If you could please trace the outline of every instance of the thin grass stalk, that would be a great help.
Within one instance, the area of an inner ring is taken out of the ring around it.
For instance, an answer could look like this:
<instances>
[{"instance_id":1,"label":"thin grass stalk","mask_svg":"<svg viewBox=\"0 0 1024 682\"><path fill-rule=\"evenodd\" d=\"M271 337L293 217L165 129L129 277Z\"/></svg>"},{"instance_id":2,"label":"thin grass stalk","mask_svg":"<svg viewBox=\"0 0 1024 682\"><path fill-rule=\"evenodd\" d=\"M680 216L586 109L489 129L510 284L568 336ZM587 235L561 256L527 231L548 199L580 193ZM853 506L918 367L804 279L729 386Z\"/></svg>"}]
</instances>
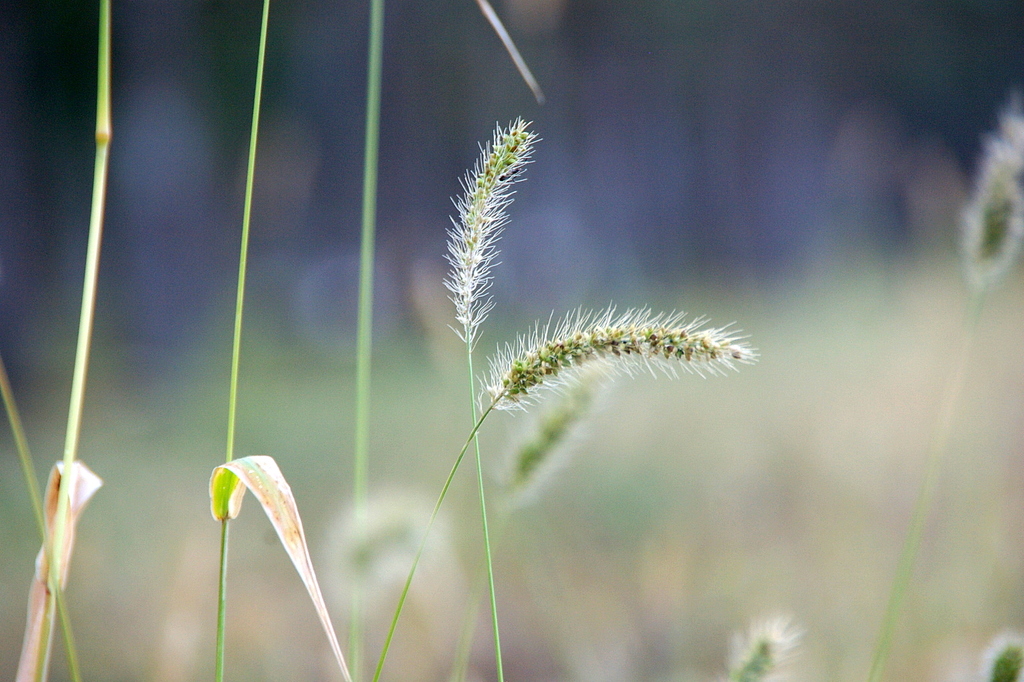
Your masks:
<instances>
[{"instance_id":1,"label":"thin grass stalk","mask_svg":"<svg viewBox=\"0 0 1024 682\"><path fill-rule=\"evenodd\" d=\"M513 460L512 472L505 483L505 503L499 507L499 512L491 537L492 552L498 546L511 519L512 513L524 500L524 492L535 488L542 471L552 467L551 459L556 451L565 448L565 440L587 411L592 400L599 368L595 368L594 373L583 377L552 405L548 407L537 425L537 433L520 446ZM475 577L467 601L461 630L449 682L464 682L468 668L479 605L488 575L485 564L474 570Z\"/></svg>"},{"instance_id":2,"label":"thin grass stalk","mask_svg":"<svg viewBox=\"0 0 1024 682\"><path fill-rule=\"evenodd\" d=\"M79 329L63 458L65 470L72 473L62 479L58 498L57 515L51 546L62 547L69 508L69 493L74 476L74 464L80 439L81 422L94 316L109 160L109 147L111 136L109 76L110 64L110 15L109 0L101 0L100 10L99 65L97 96L96 148L92 202ZM54 553L50 569L50 582L59 583L61 557Z\"/></svg>"},{"instance_id":3,"label":"thin grass stalk","mask_svg":"<svg viewBox=\"0 0 1024 682\"><path fill-rule=\"evenodd\" d=\"M371 0L369 34L361 237L359 300L357 328L357 341L353 497L356 522L361 531L365 521L368 480L368 451L370 404L373 301L373 281L379 148L379 134L383 49L384 0ZM357 682L361 679L363 641L361 593L361 586L357 583L353 589L350 628L350 650L351 672Z\"/></svg>"},{"instance_id":4,"label":"thin grass stalk","mask_svg":"<svg viewBox=\"0 0 1024 682\"><path fill-rule=\"evenodd\" d=\"M491 609L496 668L499 682L504 682L503 668L501 652L499 625L497 611L492 558L492 552L488 524L480 448L478 434L474 434L473 438L477 468L478 486L487 572L489 595ZM471 343L467 342L467 354L469 389L472 417L476 422L477 412L477 403L474 379Z\"/></svg>"},{"instance_id":5,"label":"thin grass stalk","mask_svg":"<svg viewBox=\"0 0 1024 682\"><path fill-rule=\"evenodd\" d=\"M474 440L483 422L493 410L497 401L493 401L482 413L461 449L442 487L441 491L433 509L404 585L378 661L372 681L377 682L380 678L385 661L418 564L423 552L431 529L456 473L470 445Z\"/></svg>"},{"instance_id":6,"label":"thin grass stalk","mask_svg":"<svg viewBox=\"0 0 1024 682\"><path fill-rule=\"evenodd\" d=\"M467 603L463 620L463 624L456 650L455 658L449 678L449 682L464 682L468 669L474 635L476 627L476 618L486 579L486 571L480 570L474 580Z\"/></svg>"},{"instance_id":7,"label":"thin grass stalk","mask_svg":"<svg viewBox=\"0 0 1024 682\"><path fill-rule=\"evenodd\" d=\"M478 570L474 571L475 577L466 604L465 614L454 661L448 682L464 682L469 665L469 661L472 649L473 637L476 627L476 617L484 589L487 583L487 574L484 566L478 566ZM510 517L507 507L499 517L493 533L492 550L500 544L499 540L503 536Z\"/></svg>"},{"instance_id":8,"label":"thin grass stalk","mask_svg":"<svg viewBox=\"0 0 1024 682\"><path fill-rule=\"evenodd\" d=\"M543 105L546 99L544 94L528 66L504 26L500 19L488 0L476 0L479 8L498 36L524 81L531 91L539 105Z\"/></svg>"},{"instance_id":9,"label":"thin grass stalk","mask_svg":"<svg viewBox=\"0 0 1024 682\"><path fill-rule=\"evenodd\" d=\"M237 401L241 338L247 265L247 259L250 230L255 164L261 103L270 0L264 0L262 16L250 140L248 153L242 228L234 321L232 355L230 382L228 426L226 452L226 462L233 460L236 426Z\"/></svg>"},{"instance_id":10,"label":"thin grass stalk","mask_svg":"<svg viewBox=\"0 0 1024 682\"><path fill-rule=\"evenodd\" d=\"M264 0L261 22L261 27L246 178L234 325L229 395L226 462L233 460L235 440L240 352L248 248L250 231L256 150L257 144L269 16L270 0ZM226 617L226 584L228 549L228 521L224 519L222 530L218 595L218 615L216 641L215 681L223 682Z\"/></svg>"},{"instance_id":11,"label":"thin grass stalk","mask_svg":"<svg viewBox=\"0 0 1024 682\"><path fill-rule=\"evenodd\" d=\"M79 329L69 409L68 423L63 456L64 470L71 473L61 479L55 523L49 545L49 589L57 605L63 601L56 596L61 593L62 553L53 549L63 546L70 509L70 491L73 487L75 474L74 464L80 439L82 413L95 310L95 305L109 163L109 149L112 131L110 109L110 0L100 0L98 36L97 107L95 139L96 143L93 190ZM73 648L69 648L69 667L74 680L80 679L76 657ZM69 625L64 612L61 619Z\"/></svg>"},{"instance_id":12,"label":"thin grass stalk","mask_svg":"<svg viewBox=\"0 0 1024 682\"><path fill-rule=\"evenodd\" d=\"M520 119L510 125L507 131L497 128L491 143L484 147L474 168L463 181L464 196L456 202L460 217L450 232L448 259L453 268L445 283L451 294L456 310L456 320L461 323L462 331L456 330L465 343L468 372L471 423L476 423L478 411L472 358L478 327L486 317L493 304L489 296L490 270L497 253L495 243L508 219L505 209L511 201L512 185L522 178L520 172L529 160L534 135L527 130L527 124ZM492 558L479 440L474 438L482 527L491 601L496 665L499 682L504 680L494 586Z\"/></svg>"},{"instance_id":13,"label":"thin grass stalk","mask_svg":"<svg viewBox=\"0 0 1024 682\"><path fill-rule=\"evenodd\" d=\"M222 523L220 547L220 559L218 579L218 599L217 603L218 621L218 629L216 642L215 663L215 679L219 682L223 680L224 672L224 660L225 648L224 625L226 621L227 558L228 552L229 523L226 518Z\"/></svg>"},{"instance_id":14,"label":"thin grass stalk","mask_svg":"<svg viewBox=\"0 0 1024 682\"><path fill-rule=\"evenodd\" d=\"M36 473L18 408L16 404L5 364L0 356L0 392L10 424L36 522L41 544L49 562L50 551L46 539L46 532L41 493ZM80 669L69 616L67 612L62 590L58 590L54 595L58 614L61 622L66 654L70 674L73 680L80 680Z\"/></svg>"},{"instance_id":15,"label":"thin grass stalk","mask_svg":"<svg viewBox=\"0 0 1024 682\"><path fill-rule=\"evenodd\" d=\"M0 391L13 435L35 519L41 542L46 543L46 533L41 494L36 473L20 416L13 394L5 364L0 356Z\"/></svg>"},{"instance_id":16,"label":"thin grass stalk","mask_svg":"<svg viewBox=\"0 0 1024 682\"><path fill-rule=\"evenodd\" d=\"M925 474L914 505L906 539L902 547L868 677L868 682L877 682L881 680L891 647L896 625L908 588L941 471L943 459L947 449L956 405L962 390L967 365L984 302L984 289L973 295L968 305L965 318L965 336L953 370L948 376L927 457Z\"/></svg>"}]
</instances>

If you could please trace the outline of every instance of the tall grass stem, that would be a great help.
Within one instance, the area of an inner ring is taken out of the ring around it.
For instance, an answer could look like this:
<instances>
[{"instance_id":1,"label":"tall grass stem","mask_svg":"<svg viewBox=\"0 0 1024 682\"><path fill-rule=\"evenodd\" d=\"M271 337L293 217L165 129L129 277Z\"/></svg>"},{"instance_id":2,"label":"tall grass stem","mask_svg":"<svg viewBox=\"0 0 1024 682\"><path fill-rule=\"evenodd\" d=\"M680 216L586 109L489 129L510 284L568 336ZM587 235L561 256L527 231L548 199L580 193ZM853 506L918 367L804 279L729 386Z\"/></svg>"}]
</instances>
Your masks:
<instances>
[{"instance_id":1,"label":"tall grass stem","mask_svg":"<svg viewBox=\"0 0 1024 682\"><path fill-rule=\"evenodd\" d=\"M54 550L63 546L70 513L70 492L74 487L75 470L74 465L80 440L81 423L94 317L109 164L109 149L112 131L110 108L110 0L100 0L98 22L96 148L89 234L86 257L81 310L66 436L63 455L64 469L69 475L62 477L58 495L56 516L49 544L49 588L60 606L63 552ZM61 616L67 639L69 658L68 662L73 679L79 680L77 657L73 648L66 611L61 607Z\"/></svg>"},{"instance_id":2,"label":"tall grass stem","mask_svg":"<svg viewBox=\"0 0 1024 682\"><path fill-rule=\"evenodd\" d=\"M357 330L357 344L353 492L356 522L361 532L365 521L368 480L368 449L370 405L375 230L377 197L383 42L384 0L371 0L370 9L362 210L359 296ZM350 629L350 659L353 678L358 682L361 678L363 640L362 625L361 586L357 584L353 590Z\"/></svg>"},{"instance_id":3,"label":"tall grass stem","mask_svg":"<svg viewBox=\"0 0 1024 682\"><path fill-rule=\"evenodd\" d=\"M491 609L496 668L499 682L504 682L503 666L502 662L499 625L497 611L494 581L491 545L488 524L480 448L478 434L474 434L473 438L477 468L477 475L487 573L490 603ZM467 342L467 354L469 393L471 408L471 415L475 423L477 415L477 406L472 357L472 345Z\"/></svg>"},{"instance_id":4,"label":"tall grass stem","mask_svg":"<svg viewBox=\"0 0 1024 682\"><path fill-rule=\"evenodd\" d=\"M228 553L229 524L227 519L223 519L220 546L220 563L218 583L218 624L216 640L216 653L215 678L216 682L222 682L224 674L225 628L223 627L226 620L227 557Z\"/></svg>"},{"instance_id":5,"label":"tall grass stem","mask_svg":"<svg viewBox=\"0 0 1024 682\"><path fill-rule=\"evenodd\" d=\"M228 425L226 453L226 461L230 462L234 457L240 351L249 240L256 154L261 104L270 0L264 0L262 15L250 139L248 153L238 274L234 320L230 384Z\"/></svg>"},{"instance_id":6,"label":"tall grass stem","mask_svg":"<svg viewBox=\"0 0 1024 682\"><path fill-rule=\"evenodd\" d=\"M229 393L226 461L230 462L234 457L241 338L248 251L256 153L259 125L270 4L270 0L264 0L262 14L250 139L248 154L235 311ZM215 682L222 682L224 671L224 646L226 623L226 584L228 549L228 521L223 521L219 572L217 638L215 670Z\"/></svg>"},{"instance_id":7,"label":"tall grass stem","mask_svg":"<svg viewBox=\"0 0 1024 682\"><path fill-rule=\"evenodd\" d=\"M467 599L465 613L451 673L449 677L449 682L464 682L467 674L476 624L476 618L482 596L488 577L484 566L478 566L474 573L474 579ZM498 546L510 519L510 507L506 507L499 516L495 527L491 533L492 541L492 548Z\"/></svg>"},{"instance_id":8,"label":"tall grass stem","mask_svg":"<svg viewBox=\"0 0 1024 682\"><path fill-rule=\"evenodd\" d=\"M41 544L49 562L50 550L46 541L46 532L41 493L32 458L5 364L0 356L0 392L10 424L36 522ZM62 590L58 584L58 589L54 594L56 604L62 627L69 672L73 680L77 682L81 679L76 649L69 616L67 612Z\"/></svg>"},{"instance_id":9,"label":"tall grass stem","mask_svg":"<svg viewBox=\"0 0 1024 682\"><path fill-rule=\"evenodd\" d=\"M36 473L21 419L13 394L5 364L0 356L0 391L13 435L16 449L18 454L41 542L46 543L46 532L41 493Z\"/></svg>"},{"instance_id":10,"label":"tall grass stem","mask_svg":"<svg viewBox=\"0 0 1024 682\"><path fill-rule=\"evenodd\" d=\"M972 295L968 304L964 322L965 332L962 346L945 386L927 457L925 473L912 512L906 539L901 551L868 677L868 682L880 682L891 647L896 625L908 588L941 471L943 458L948 445L956 404L961 393L967 366L984 301L984 290Z\"/></svg>"}]
</instances>

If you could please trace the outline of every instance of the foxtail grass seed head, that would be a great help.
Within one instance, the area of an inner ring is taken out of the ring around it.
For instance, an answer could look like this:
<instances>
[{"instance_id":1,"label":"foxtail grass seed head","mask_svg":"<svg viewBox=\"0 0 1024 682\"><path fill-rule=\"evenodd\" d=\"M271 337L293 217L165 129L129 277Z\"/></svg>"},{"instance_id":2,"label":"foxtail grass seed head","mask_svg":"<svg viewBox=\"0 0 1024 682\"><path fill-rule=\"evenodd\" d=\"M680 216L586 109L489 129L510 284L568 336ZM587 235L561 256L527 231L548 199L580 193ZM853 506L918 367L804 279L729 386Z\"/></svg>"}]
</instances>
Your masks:
<instances>
[{"instance_id":1,"label":"foxtail grass seed head","mask_svg":"<svg viewBox=\"0 0 1024 682\"><path fill-rule=\"evenodd\" d=\"M518 446L510 458L509 471L506 475L506 490L511 505L518 506L532 501L538 492L564 464L573 440L582 425L592 413L596 395L601 389L603 376L599 367L592 365L589 371L583 371L572 381L568 383L559 399L551 402L539 416L527 440Z\"/></svg>"},{"instance_id":2,"label":"foxtail grass seed head","mask_svg":"<svg viewBox=\"0 0 1024 682\"><path fill-rule=\"evenodd\" d=\"M705 319L701 317L686 321L684 313L653 314L647 309L631 310L617 316L613 307L596 314L580 311L573 312L553 327L537 325L534 330L498 352L490 361L490 376L486 388L496 409L512 409L525 406L542 389L558 387L581 366L603 359L610 370L631 374L637 371L658 368L670 376L676 376L678 368L698 374L724 374L727 369L737 369L737 364L752 364L758 357L756 350L748 346L739 335L728 327L716 328L707 326Z\"/></svg>"},{"instance_id":3,"label":"foxtail grass seed head","mask_svg":"<svg viewBox=\"0 0 1024 682\"><path fill-rule=\"evenodd\" d=\"M1021 682L1024 678L1024 637L1015 633L1005 633L995 638L984 655L981 679L985 682Z\"/></svg>"},{"instance_id":4,"label":"foxtail grass seed head","mask_svg":"<svg viewBox=\"0 0 1024 682\"><path fill-rule=\"evenodd\" d=\"M522 172L532 153L535 134L527 129L529 124L519 119L505 129L498 127L491 142L483 148L474 168L462 181L463 194L455 203L459 215L450 228L447 259L452 269L445 282L456 308L456 319L461 326L460 337L472 347L477 329L493 306L489 293L490 271L497 253L496 244L508 219L506 210L512 199L512 186L523 178Z\"/></svg>"},{"instance_id":5,"label":"foxtail grass seed head","mask_svg":"<svg viewBox=\"0 0 1024 682\"><path fill-rule=\"evenodd\" d=\"M1024 115L1019 98L1014 98L1001 116L998 132L986 140L974 192L962 215L962 242L966 273L971 285L978 290L990 288L1004 276L1014 261L1024 238L1024 137Z\"/></svg>"},{"instance_id":6,"label":"foxtail grass seed head","mask_svg":"<svg viewBox=\"0 0 1024 682\"><path fill-rule=\"evenodd\" d=\"M766 682L779 678L773 674L792 654L803 633L793 626L789 618L781 617L753 624L747 636L738 635L734 636L730 660L728 682Z\"/></svg>"}]
</instances>

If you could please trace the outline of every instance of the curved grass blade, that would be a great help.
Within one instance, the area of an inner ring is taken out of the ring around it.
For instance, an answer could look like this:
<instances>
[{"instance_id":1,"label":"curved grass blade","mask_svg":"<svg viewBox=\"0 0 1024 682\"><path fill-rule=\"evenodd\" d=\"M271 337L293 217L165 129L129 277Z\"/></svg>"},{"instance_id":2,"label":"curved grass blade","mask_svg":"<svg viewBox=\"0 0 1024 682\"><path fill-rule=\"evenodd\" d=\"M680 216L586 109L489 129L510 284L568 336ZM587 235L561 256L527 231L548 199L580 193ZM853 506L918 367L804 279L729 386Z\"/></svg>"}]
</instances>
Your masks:
<instances>
[{"instance_id":1,"label":"curved grass blade","mask_svg":"<svg viewBox=\"0 0 1024 682\"><path fill-rule=\"evenodd\" d=\"M210 482L211 508L214 518L221 521L237 517L247 487L263 507L309 594L346 682L351 682L351 676L324 602L309 554L298 509L290 487L273 458L268 456L251 456L234 460L214 469Z\"/></svg>"}]
</instances>

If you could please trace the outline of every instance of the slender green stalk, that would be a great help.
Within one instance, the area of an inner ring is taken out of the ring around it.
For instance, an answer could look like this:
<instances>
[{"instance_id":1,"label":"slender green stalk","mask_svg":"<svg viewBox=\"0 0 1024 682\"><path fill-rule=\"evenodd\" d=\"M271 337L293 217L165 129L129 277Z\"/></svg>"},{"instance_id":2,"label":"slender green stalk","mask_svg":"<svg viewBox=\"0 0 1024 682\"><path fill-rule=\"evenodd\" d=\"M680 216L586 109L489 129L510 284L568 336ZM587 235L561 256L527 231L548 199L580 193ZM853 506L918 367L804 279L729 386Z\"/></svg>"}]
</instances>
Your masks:
<instances>
[{"instance_id":1,"label":"slender green stalk","mask_svg":"<svg viewBox=\"0 0 1024 682\"><path fill-rule=\"evenodd\" d=\"M219 681L223 680L224 670L225 630L224 625L226 617L227 562L229 529L228 519L224 519L222 523L222 528L220 548L220 563L218 597L218 624L216 640L216 656L215 679Z\"/></svg>"},{"instance_id":2,"label":"slender green stalk","mask_svg":"<svg viewBox=\"0 0 1024 682\"><path fill-rule=\"evenodd\" d=\"M46 543L46 533L41 493L37 476L31 456L19 412L16 405L5 364L0 356L0 392L10 424L34 514L38 531L42 542Z\"/></svg>"},{"instance_id":3,"label":"slender green stalk","mask_svg":"<svg viewBox=\"0 0 1024 682\"><path fill-rule=\"evenodd\" d=\"M270 0L264 0L262 15L250 140L248 156L238 276L234 325L228 411L226 462L232 461L234 454L241 338L247 263L247 254L249 241L256 152L261 104ZM228 547L228 521L224 520L222 530L218 600L217 643L216 651L215 682L222 682L224 671L224 645L226 625L226 586Z\"/></svg>"},{"instance_id":4,"label":"slender green stalk","mask_svg":"<svg viewBox=\"0 0 1024 682\"><path fill-rule=\"evenodd\" d=\"M353 492L356 521L361 531L365 520L368 479L368 439L369 433L372 333L374 248L378 174L379 134L383 48L384 0L371 0L369 36L362 211L359 299L357 330L357 342ZM361 586L357 585L353 592L350 629L350 654L352 678L358 682L361 678L363 640L362 625Z\"/></svg>"},{"instance_id":5,"label":"slender green stalk","mask_svg":"<svg viewBox=\"0 0 1024 682\"><path fill-rule=\"evenodd\" d=\"M261 103L270 0L264 0L262 16L250 140L248 154L239 265L234 323L230 385L226 461L230 462L233 458L236 426L237 399L240 356L240 350L249 239L256 153Z\"/></svg>"},{"instance_id":6,"label":"slender green stalk","mask_svg":"<svg viewBox=\"0 0 1024 682\"><path fill-rule=\"evenodd\" d=\"M110 13L109 0L101 0L99 38L99 66L97 97L96 149L91 213L79 329L63 458L65 474L61 480L51 547L59 548L63 545L70 505L69 493L73 486L75 475L73 466L80 440L81 422L94 316L109 160L109 147L111 135L109 79L110 63ZM53 560L50 565L50 583L59 586L62 559L60 551L51 553Z\"/></svg>"},{"instance_id":7,"label":"slender green stalk","mask_svg":"<svg viewBox=\"0 0 1024 682\"><path fill-rule=\"evenodd\" d=\"M478 566L474 573L475 577L468 598L461 632L451 673L449 677L449 682L464 682L468 668L476 622L476 616L487 579L486 565ZM500 538L503 534L510 517L509 512L511 508L506 508L504 513L499 516L497 526L492 533L493 540L492 548L498 546Z\"/></svg>"},{"instance_id":8,"label":"slender green stalk","mask_svg":"<svg viewBox=\"0 0 1024 682\"><path fill-rule=\"evenodd\" d=\"M97 110L95 137L96 141L93 190L79 329L63 459L65 475L61 479L53 530L48 542L49 570L48 582L52 597L60 607L62 622L64 626L72 677L76 680L80 679L68 618L61 599L61 576L64 571L62 550L70 514L70 492L74 487L75 471L74 465L80 440L81 422L95 308L96 293L109 163L109 148L112 129L110 111L110 0L100 0L98 34Z\"/></svg>"},{"instance_id":9,"label":"slender green stalk","mask_svg":"<svg viewBox=\"0 0 1024 682\"><path fill-rule=\"evenodd\" d=\"M38 480L20 416L13 394L5 364L0 356L0 392L11 427L32 507L41 543L49 563L49 547L47 543L44 515ZM70 675L77 682L81 679L76 648L70 622L61 588L53 594L61 622L64 638L65 649Z\"/></svg>"},{"instance_id":10,"label":"slender green stalk","mask_svg":"<svg viewBox=\"0 0 1024 682\"><path fill-rule=\"evenodd\" d=\"M477 612L487 576L485 572L481 569L474 580L468 599L452 671L449 677L449 682L464 682L468 668L475 629Z\"/></svg>"},{"instance_id":11,"label":"slender green stalk","mask_svg":"<svg viewBox=\"0 0 1024 682\"><path fill-rule=\"evenodd\" d=\"M937 420L930 444L924 477L915 502L906 539L902 548L868 677L868 682L880 682L891 647L897 620L911 579L916 558L941 471L942 462L948 443L956 404L962 389L966 368L983 305L984 291L974 294L969 304L965 320L965 337L954 367L947 379Z\"/></svg>"},{"instance_id":12,"label":"slender green stalk","mask_svg":"<svg viewBox=\"0 0 1024 682\"><path fill-rule=\"evenodd\" d=\"M488 582L491 609L496 668L499 682L504 682L499 626L497 612L492 560L492 553L488 526L480 449L478 435L474 434L473 438L475 450L480 505ZM467 342L467 358L469 378L469 392L472 418L475 422L477 415L477 408L472 359L472 345Z\"/></svg>"},{"instance_id":13,"label":"slender green stalk","mask_svg":"<svg viewBox=\"0 0 1024 682\"><path fill-rule=\"evenodd\" d=\"M76 646L69 615L66 608L66 603L63 593L63 587L54 594L58 613L61 623L65 646L65 651L69 673L73 682L82 682Z\"/></svg>"},{"instance_id":14,"label":"slender green stalk","mask_svg":"<svg viewBox=\"0 0 1024 682\"><path fill-rule=\"evenodd\" d=\"M494 409L496 400L486 408L476 422L454 463L443 486L430 517L421 542L414 557L413 562L399 598L372 680L378 682L382 672L383 666L411 585L414 575L423 552L431 529L456 473L470 445L474 440L483 422Z\"/></svg>"}]
</instances>

